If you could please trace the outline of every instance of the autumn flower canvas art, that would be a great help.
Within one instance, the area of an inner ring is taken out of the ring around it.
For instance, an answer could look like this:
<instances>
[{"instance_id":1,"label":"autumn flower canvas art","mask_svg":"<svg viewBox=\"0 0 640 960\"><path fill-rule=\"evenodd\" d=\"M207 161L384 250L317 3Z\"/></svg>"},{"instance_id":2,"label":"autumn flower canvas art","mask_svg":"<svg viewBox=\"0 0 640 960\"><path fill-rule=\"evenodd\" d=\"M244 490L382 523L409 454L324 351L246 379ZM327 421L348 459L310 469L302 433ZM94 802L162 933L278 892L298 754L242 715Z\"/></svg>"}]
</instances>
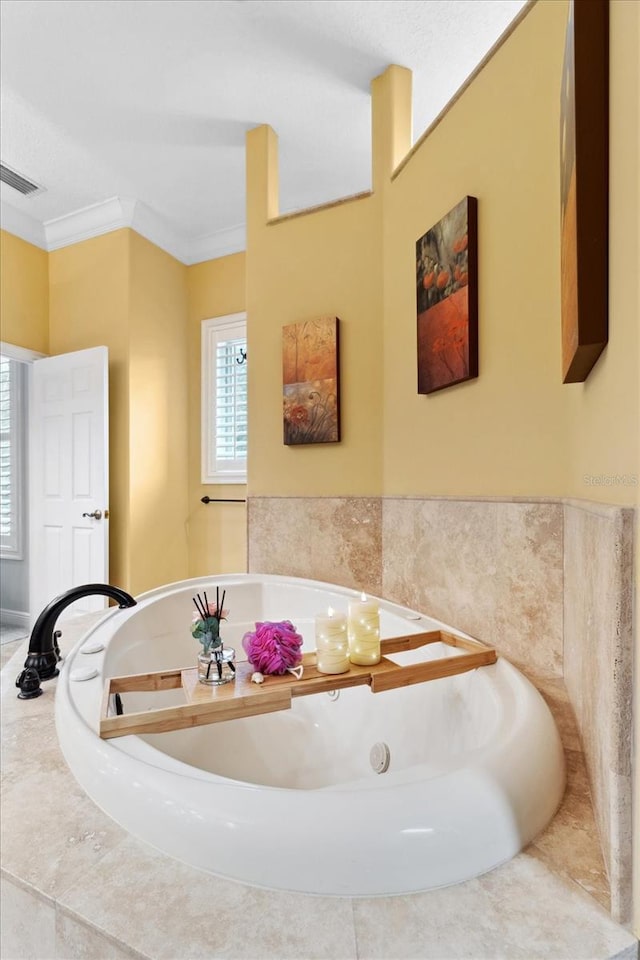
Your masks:
<instances>
[{"instance_id":1,"label":"autumn flower canvas art","mask_svg":"<svg viewBox=\"0 0 640 960\"><path fill-rule=\"evenodd\" d=\"M427 394L478 376L477 253L477 200L468 196L444 216L416 242L416 252L418 378L418 394Z\"/></svg>"},{"instance_id":2,"label":"autumn flower canvas art","mask_svg":"<svg viewBox=\"0 0 640 960\"><path fill-rule=\"evenodd\" d=\"M287 325L283 329L283 412L284 444L289 445L334 442L340 441L339 398L339 362L338 319L334 317L323 317Z\"/></svg>"}]
</instances>

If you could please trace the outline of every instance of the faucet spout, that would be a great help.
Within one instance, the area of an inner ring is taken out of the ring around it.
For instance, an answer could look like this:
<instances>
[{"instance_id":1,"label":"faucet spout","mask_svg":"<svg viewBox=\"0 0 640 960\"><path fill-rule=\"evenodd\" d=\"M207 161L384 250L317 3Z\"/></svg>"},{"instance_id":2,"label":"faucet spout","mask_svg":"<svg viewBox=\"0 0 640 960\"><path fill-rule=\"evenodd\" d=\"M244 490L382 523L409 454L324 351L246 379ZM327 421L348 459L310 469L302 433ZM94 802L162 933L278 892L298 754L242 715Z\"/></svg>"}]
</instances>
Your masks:
<instances>
[{"instance_id":1,"label":"faucet spout","mask_svg":"<svg viewBox=\"0 0 640 960\"><path fill-rule=\"evenodd\" d=\"M31 633L28 654L24 664L25 669L36 669L41 680L47 680L59 674L57 663L61 658L58 642L60 631L54 631L56 621L65 608L80 598L93 595L104 595L117 601L121 610L136 605L136 600L122 589L108 584L83 584L72 588L52 600L42 611L38 617Z\"/></svg>"}]
</instances>

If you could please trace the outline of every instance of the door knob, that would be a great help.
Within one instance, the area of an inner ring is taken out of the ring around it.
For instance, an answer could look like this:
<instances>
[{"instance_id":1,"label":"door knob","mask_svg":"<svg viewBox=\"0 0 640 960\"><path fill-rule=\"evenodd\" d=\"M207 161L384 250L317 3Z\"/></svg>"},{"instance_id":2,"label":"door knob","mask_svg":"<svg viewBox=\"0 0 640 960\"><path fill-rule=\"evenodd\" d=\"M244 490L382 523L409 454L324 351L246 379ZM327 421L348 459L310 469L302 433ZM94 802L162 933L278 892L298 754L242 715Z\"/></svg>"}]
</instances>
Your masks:
<instances>
[{"instance_id":1,"label":"door knob","mask_svg":"<svg viewBox=\"0 0 640 960\"><path fill-rule=\"evenodd\" d=\"M82 513L82 518L92 518L98 520L102 519L102 510L97 509L90 513L86 512Z\"/></svg>"}]
</instances>

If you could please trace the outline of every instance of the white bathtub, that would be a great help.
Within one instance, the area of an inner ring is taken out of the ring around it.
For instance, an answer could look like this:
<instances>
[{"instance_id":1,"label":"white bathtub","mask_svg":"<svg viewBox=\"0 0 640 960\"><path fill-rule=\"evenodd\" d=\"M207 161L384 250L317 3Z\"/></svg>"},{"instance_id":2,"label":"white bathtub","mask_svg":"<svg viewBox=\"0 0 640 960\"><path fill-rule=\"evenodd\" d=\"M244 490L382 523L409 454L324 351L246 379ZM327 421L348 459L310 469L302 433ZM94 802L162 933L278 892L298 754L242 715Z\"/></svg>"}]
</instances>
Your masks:
<instances>
[{"instance_id":1,"label":"white bathtub","mask_svg":"<svg viewBox=\"0 0 640 960\"><path fill-rule=\"evenodd\" d=\"M223 639L242 655L241 636L259 620L291 619L304 638L304 650L314 649L314 616L331 606L344 612L355 591L307 580L255 575L236 575L180 582L142 595L133 609L114 610L74 647L61 670L56 697L56 726L63 753L77 780L97 804L127 830L170 855L209 872L259 886L328 895L365 896L406 893L460 882L485 872L514 856L547 825L560 803L564 788L564 757L554 721L541 696L519 671L504 660L457 676L375 694L365 687L295 698L291 710L162 734L101 740L97 732L105 677L194 665L199 646L189 633L194 593L225 588L229 619L223 626ZM444 627L441 623L381 599L381 634L388 637ZM182 691L122 694L126 712L182 702ZM389 771L378 775L370 765L370 750L375 743L387 743L390 753ZM434 644L405 656L449 656L456 651ZM89 665L99 670L96 678L78 683L72 676Z\"/></svg>"}]
</instances>

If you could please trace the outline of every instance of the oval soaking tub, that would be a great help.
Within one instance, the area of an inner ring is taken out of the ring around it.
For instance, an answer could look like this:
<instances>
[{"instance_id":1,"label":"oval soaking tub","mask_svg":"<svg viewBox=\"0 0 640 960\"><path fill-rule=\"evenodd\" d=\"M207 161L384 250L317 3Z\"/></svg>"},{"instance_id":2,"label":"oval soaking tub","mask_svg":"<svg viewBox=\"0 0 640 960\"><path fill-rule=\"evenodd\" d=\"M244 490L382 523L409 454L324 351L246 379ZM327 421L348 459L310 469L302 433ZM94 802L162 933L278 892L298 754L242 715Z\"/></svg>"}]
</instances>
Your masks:
<instances>
[{"instance_id":1,"label":"oval soaking tub","mask_svg":"<svg viewBox=\"0 0 640 960\"><path fill-rule=\"evenodd\" d=\"M356 591L307 580L248 574L179 582L141 595L133 609L112 611L74 647L61 669L56 697L56 729L67 764L90 797L125 829L170 855L209 872L259 886L326 895L361 896L400 894L456 883L478 875L513 857L546 826L560 803L564 787L564 758L555 723L543 699L529 681L505 660L458 675L373 694L367 686L294 698L290 710L165 733L101 740L98 731L105 678L194 665L199 646L189 633L195 592L225 590L229 616L222 629L224 640L242 656L241 637L259 621L290 619L304 638L304 650L314 650L314 616L330 607L345 612ZM380 600L381 636L387 638L443 628L442 624L409 609ZM122 694L125 713L184 702L181 689L158 692ZM434 658L455 654L455 650L436 642L397 658ZM98 675L83 682L74 679L89 667Z\"/></svg>"}]
</instances>

